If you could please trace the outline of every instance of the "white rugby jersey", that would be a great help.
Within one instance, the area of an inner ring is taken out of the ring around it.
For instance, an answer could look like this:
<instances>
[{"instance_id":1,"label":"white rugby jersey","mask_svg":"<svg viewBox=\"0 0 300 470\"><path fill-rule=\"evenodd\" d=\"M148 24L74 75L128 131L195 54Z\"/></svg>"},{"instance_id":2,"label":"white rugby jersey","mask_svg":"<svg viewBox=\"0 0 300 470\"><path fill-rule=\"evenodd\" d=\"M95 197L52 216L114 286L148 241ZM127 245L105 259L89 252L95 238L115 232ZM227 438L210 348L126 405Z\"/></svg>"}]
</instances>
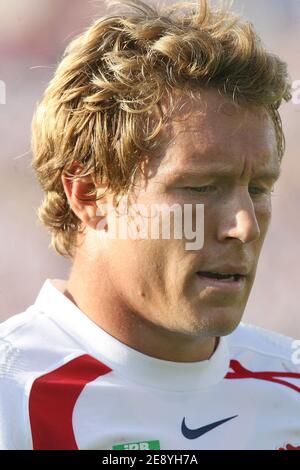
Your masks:
<instances>
[{"instance_id":1,"label":"white rugby jersey","mask_svg":"<svg viewBox=\"0 0 300 470\"><path fill-rule=\"evenodd\" d=\"M220 338L217 349L209 360L189 363L167 361L148 356L122 343L95 324L64 295L64 281L47 279L34 304L24 312L12 317L0 325L0 449L160 449L164 450L209 449L261 449L300 450L300 368L293 359L293 339L242 323L232 334Z\"/></svg>"}]
</instances>

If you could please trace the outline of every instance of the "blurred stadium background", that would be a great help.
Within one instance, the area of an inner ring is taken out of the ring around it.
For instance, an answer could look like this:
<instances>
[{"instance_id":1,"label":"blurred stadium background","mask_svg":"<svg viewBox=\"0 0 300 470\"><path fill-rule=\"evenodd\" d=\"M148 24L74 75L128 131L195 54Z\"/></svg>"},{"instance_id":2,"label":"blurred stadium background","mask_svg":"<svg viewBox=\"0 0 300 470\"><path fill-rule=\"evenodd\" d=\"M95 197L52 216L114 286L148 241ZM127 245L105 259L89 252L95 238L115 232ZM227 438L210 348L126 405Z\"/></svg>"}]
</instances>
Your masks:
<instances>
[{"instance_id":1,"label":"blurred stadium background","mask_svg":"<svg viewBox=\"0 0 300 470\"><path fill-rule=\"evenodd\" d=\"M0 184L1 192L0 205L1 215L0 238L0 321L22 311L33 302L45 278L67 278L70 267L69 262L59 257L48 248L50 238L46 230L38 224L35 212L42 195L30 167L30 125L35 104L40 98L68 42L94 19L108 11L104 0L0 0L0 79L6 86L5 104L0 104ZM287 150L284 158L281 179L277 185L273 199L273 217L271 226L260 261L256 279L244 317L245 321L295 337L300 337L300 309L299 305L300 281L300 161L299 157L300 137L300 105L295 102L283 106L282 115L287 141ZM300 0L236 0L234 8L246 18L253 22L268 47L288 62L291 77L295 81L300 79Z\"/></svg>"}]
</instances>

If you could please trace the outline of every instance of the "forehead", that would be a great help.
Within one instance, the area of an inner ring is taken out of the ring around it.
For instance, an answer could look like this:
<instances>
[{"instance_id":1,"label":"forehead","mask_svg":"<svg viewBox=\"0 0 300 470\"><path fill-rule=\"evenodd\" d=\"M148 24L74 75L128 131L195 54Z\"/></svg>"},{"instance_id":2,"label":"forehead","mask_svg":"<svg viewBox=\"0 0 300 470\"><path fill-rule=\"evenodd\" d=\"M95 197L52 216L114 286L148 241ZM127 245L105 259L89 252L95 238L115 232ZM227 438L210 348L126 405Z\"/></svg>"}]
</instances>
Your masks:
<instances>
[{"instance_id":1,"label":"forehead","mask_svg":"<svg viewBox=\"0 0 300 470\"><path fill-rule=\"evenodd\" d=\"M238 174L250 174L265 170L279 172L279 163L275 130L273 123L269 115L263 108L253 107L249 108L239 106L226 97L222 96L215 90L206 90L201 92L201 101L187 98L179 111L168 124L169 142L164 153L161 157L158 165L157 172L160 176L164 175L168 176L191 169L202 171L209 168L218 170L218 165Z\"/></svg>"}]
</instances>

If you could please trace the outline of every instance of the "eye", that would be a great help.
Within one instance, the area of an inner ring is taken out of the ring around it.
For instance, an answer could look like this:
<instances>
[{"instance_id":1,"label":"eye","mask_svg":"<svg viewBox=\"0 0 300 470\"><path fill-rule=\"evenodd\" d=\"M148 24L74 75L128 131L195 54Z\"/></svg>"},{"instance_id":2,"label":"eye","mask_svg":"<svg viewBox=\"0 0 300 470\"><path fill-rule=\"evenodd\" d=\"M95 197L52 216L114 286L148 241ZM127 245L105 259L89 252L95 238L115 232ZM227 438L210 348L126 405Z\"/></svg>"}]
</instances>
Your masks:
<instances>
[{"instance_id":1,"label":"eye","mask_svg":"<svg viewBox=\"0 0 300 470\"><path fill-rule=\"evenodd\" d=\"M270 194L274 192L274 187L268 189L268 188L263 187L259 187L251 186L253 187L249 187L249 193L255 196L257 195L264 194Z\"/></svg>"},{"instance_id":2,"label":"eye","mask_svg":"<svg viewBox=\"0 0 300 470\"><path fill-rule=\"evenodd\" d=\"M213 191L217 188L216 187L211 185L206 185L208 186L196 187L186 187L185 189L199 193L205 193Z\"/></svg>"}]
</instances>

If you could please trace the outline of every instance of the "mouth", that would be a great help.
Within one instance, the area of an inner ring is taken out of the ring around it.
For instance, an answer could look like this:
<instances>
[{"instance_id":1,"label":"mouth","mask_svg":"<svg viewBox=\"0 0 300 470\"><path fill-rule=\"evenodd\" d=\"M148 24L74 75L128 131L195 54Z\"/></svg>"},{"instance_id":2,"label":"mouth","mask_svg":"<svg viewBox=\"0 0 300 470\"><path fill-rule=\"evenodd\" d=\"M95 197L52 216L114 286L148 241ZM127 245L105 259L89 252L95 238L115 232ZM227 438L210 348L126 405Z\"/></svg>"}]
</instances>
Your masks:
<instances>
[{"instance_id":1,"label":"mouth","mask_svg":"<svg viewBox=\"0 0 300 470\"><path fill-rule=\"evenodd\" d=\"M207 288L219 291L231 293L236 292L236 293L240 292L245 288L247 276L237 273L233 274L229 274L214 272L207 272L201 271L197 272L197 276L201 290Z\"/></svg>"},{"instance_id":2,"label":"mouth","mask_svg":"<svg viewBox=\"0 0 300 470\"><path fill-rule=\"evenodd\" d=\"M225 281L226 282L237 282L247 276L239 274L238 273L232 274L226 274L215 272L208 272L200 271L196 274L200 277Z\"/></svg>"}]
</instances>

